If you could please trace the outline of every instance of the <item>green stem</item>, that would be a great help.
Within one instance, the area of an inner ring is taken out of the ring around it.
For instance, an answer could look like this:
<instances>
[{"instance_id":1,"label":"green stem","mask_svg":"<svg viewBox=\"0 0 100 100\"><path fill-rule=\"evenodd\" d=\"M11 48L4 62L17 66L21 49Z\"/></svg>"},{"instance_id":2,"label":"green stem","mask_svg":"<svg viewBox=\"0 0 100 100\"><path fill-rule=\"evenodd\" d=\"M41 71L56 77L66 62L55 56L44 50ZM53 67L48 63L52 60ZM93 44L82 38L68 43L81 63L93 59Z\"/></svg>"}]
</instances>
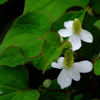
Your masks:
<instances>
[{"instance_id":1,"label":"green stem","mask_svg":"<svg viewBox=\"0 0 100 100\"><path fill-rule=\"evenodd\" d=\"M84 60L86 59L84 58L76 52L74 50L74 53L79 59Z\"/></svg>"}]
</instances>

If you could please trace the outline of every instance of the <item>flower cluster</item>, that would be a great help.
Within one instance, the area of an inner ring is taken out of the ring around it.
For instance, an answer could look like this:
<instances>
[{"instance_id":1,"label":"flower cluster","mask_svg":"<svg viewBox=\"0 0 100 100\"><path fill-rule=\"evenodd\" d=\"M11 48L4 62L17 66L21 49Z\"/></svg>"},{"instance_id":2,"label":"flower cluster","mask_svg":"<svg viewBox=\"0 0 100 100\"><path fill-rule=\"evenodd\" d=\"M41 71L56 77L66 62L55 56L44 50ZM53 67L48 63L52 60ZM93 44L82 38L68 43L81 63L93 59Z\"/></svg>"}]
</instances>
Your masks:
<instances>
[{"instance_id":1,"label":"flower cluster","mask_svg":"<svg viewBox=\"0 0 100 100\"><path fill-rule=\"evenodd\" d=\"M78 62L76 62L74 63L73 51L80 49L81 45L82 47L81 40L83 40L85 42L92 43L93 41L93 37L91 33L83 29L82 30L81 24L78 18L75 18L74 21L70 21L64 22L64 25L66 29L60 29L58 32L61 37L62 38L69 37L68 40L72 45L72 49L67 49L65 52L64 57L59 57L57 61L57 64L56 62L52 62L51 65L53 68L62 69L62 70L58 76L57 81L59 85L60 85L62 89L71 85L72 81L72 79L76 81L79 81L80 79L80 73L87 73L91 71L93 67L93 65L90 61L86 60Z\"/></svg>"}]
</instances>

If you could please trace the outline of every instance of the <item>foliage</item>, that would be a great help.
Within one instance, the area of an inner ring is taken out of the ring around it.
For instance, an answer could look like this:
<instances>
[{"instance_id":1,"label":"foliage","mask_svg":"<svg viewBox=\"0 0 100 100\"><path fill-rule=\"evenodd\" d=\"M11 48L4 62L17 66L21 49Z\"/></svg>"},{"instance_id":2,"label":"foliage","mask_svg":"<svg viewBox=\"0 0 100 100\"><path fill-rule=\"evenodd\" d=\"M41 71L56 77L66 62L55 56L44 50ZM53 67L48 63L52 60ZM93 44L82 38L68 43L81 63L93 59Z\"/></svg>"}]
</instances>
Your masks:
<instances>
[{"instance_id":1,"label":"foliage","mask_svg":"<svg viewBox=\"0 0 100 100\"><path fill-rule=\"evenodd\" d=\"M1 23L0 34L0 43L1 41L0 50L0 100L100 100L100 88L99 84L100 84L99 80L100 76L100 34L100 1L98 0L46 0L32 0L18 1L16 0L14 1L22 6L18 8L18 4L16 8L18 10L18 14L15 10L9 13L10 9L6 9L7 6L12 7L13 1L4 0L0 0L0 10L1 14L0 19ZM65 29L64 22L73 21L77 17L81 23L82 28L88 31L92 34L93 38L93 43L87 43L82 41L82 45L80 49L74 52L74 62L85 60L89 60L93 65L93 70L89 73L82 73L80 81L73 81L69 87L62 89L58 83L57 78L61 70L57 69L53 69L51 63L54 62L59 62L56 60L60 57L64 57L65 51L72 48L72 44L68 40L69 37L65 38L64 37L61 43L61 37L58 32L61 29ZM43 86L43 82L49 78L51 83L46 84L47 88ZM12 18L10 20L6 14ZM19 13L21 9L22 13Z\"/></svg>"},{"instance_id":2,"label":"foliage","mask_svg":"<svg viewBox=\"0 0 100 100\"><path fill-rule=\"evenodd\" d=\"M31 100L35 99L33 100L38 100L39 94L37 90L30 90L28 84L28 72L24 66L18 66L15 68L13 68L13 69L6 66L1 66L0 69L0 89L1 91L0 100L7 100L5 99L12 100L10 99L15 100L21 99L26 100L30 99Z\"/></svg>"},{"instance_id":3,"label":"foliage","mask_svg":"<svg viewBox=\"0 0 100 100\"><path fill-rule=\"evenodd\" d=\"M0 0L0 4L3 4L9 0Z\"/></svg>"}]
</instances>

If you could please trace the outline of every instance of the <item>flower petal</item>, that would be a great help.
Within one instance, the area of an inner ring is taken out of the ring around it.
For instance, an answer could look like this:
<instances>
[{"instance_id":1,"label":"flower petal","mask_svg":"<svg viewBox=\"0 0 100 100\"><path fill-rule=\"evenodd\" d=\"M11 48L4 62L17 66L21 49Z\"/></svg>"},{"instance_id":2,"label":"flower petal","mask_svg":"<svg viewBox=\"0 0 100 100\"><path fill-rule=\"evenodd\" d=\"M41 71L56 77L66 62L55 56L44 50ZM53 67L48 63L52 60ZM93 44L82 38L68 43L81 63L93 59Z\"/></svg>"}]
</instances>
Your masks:
<instances>
[{"instance_id":1,"label":"flower petal","mask_svg":"<svg viewBox=\"0 0 100 100\"><path fill-rule=\"evenodd\" d=\"M64 57L59 57L57 61L58 61L58 63L54 62L51 63L51 65L53 68L62 69L63 67L63 63Z\"/></svg>"},{"instance_id":2,"label":"flower petal","mask_svg":"<svg viewBox=\"0 0 100 100\"><path fill-rule=\"evenodd\" d=\"M85 42L92 43L93 41L93 37L91 33L83 29L82 30L82 31L80 35L81 39Z\"/></svg>"},{"instance_id":3,"label":"flower petal","mask_svg":"<svg viewBox=\"0 0 100 100\"><path fill-rule=\"evenodd\" d=\"M77 69L79 72L83 73L87 73L91 71L93 67L93 65L90 61L84 60L86 61L81 61L73 64L73 67Z\"/></svg>"},{"instance_id":4,"label":"flower petal","mask_svg":"<svg viewBox=\"0 0 100 100\"><path fill-rule=\"evenodd\" d=\"M72 49L73 51L78 50L81 46L81 44L80 35L74 34L73 35L69 37L68 41L71 42L73 48Z\"/></svg>"},{"instance_id":5,"label":"flower petal","mask_svg":"<svg viewBox=\"0 0 100 100\"><path fill-rule=\"evenodd\" d=\"M61 37L67 37L72 35L73 34L73 30L71 29L60 29L58 32Z\"/></svg>"},{"instance_id":6,"label":"flower petal","mask_svg":"<svg viewBox=\"0 0 100 100\"><path fill-rule=\"evenodd\" d=\"M80 74L78 70L73 67L70 67L69 72L70 77L74 80L77 81L81 80L80 79Z\"/></svg>"},{"instance_id":7,"label":"flower petal","mask_svg":"<svg viewBox=\"0 0 100 100\"><path fill-rule=\"evenodd\" d=\"M69 75L68 70L64 68L63 70L62 68L62 70L58 76L57 81L59 85L60 85L62 89L67 87L71 85L72 81L72 79Z\"/></svg>"},{"instance_id":8,"label":"flower petal","mask_svg":"<svg viewBox=\"0 0 100 100\"><path fill-rule=\"evenodd\" d=\"M64 22L65 29L66 28L70 29L69 28L71 29L73 26L73 21L68 21Z\"/></svg>"},{"instance_id":9,"label":"flower petal","mask_svg":"<svg viewBox=\"0 0 100 100\"><path fill-rule=\"evenodd\" d=\"M63 63L64 59L64 57L59 57L57 61L59 63Z\"/></svg>"}]
</instances>

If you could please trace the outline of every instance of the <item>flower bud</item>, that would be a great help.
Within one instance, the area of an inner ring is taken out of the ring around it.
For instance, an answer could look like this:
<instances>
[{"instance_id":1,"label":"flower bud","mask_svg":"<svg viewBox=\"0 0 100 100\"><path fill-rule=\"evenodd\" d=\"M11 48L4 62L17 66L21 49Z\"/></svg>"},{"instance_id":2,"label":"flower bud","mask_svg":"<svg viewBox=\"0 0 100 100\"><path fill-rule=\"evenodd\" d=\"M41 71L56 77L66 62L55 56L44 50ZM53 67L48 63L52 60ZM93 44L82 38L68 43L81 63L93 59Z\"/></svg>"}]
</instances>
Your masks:
<instances>
[{"instance_id":1,"label":"flower bud","mask_svg":"<svg viewBox=\"0 0 100 100\"><path fill-rule=\"evenodd\" d=\"M43 83L43 85L46 89L47 88L51 85L51 80L50 79L46 79Z\"/></svg>"},{"instance_id":2,"label":"flower bud","mask_svg":"<svg viewBox=\"0 0 100 100\"><path fill-rule=\"evenodd\" d=\"M61 36L60 38L60 43L63 43L64 41L64 40Z\"/></svg>"}]
</instances>

